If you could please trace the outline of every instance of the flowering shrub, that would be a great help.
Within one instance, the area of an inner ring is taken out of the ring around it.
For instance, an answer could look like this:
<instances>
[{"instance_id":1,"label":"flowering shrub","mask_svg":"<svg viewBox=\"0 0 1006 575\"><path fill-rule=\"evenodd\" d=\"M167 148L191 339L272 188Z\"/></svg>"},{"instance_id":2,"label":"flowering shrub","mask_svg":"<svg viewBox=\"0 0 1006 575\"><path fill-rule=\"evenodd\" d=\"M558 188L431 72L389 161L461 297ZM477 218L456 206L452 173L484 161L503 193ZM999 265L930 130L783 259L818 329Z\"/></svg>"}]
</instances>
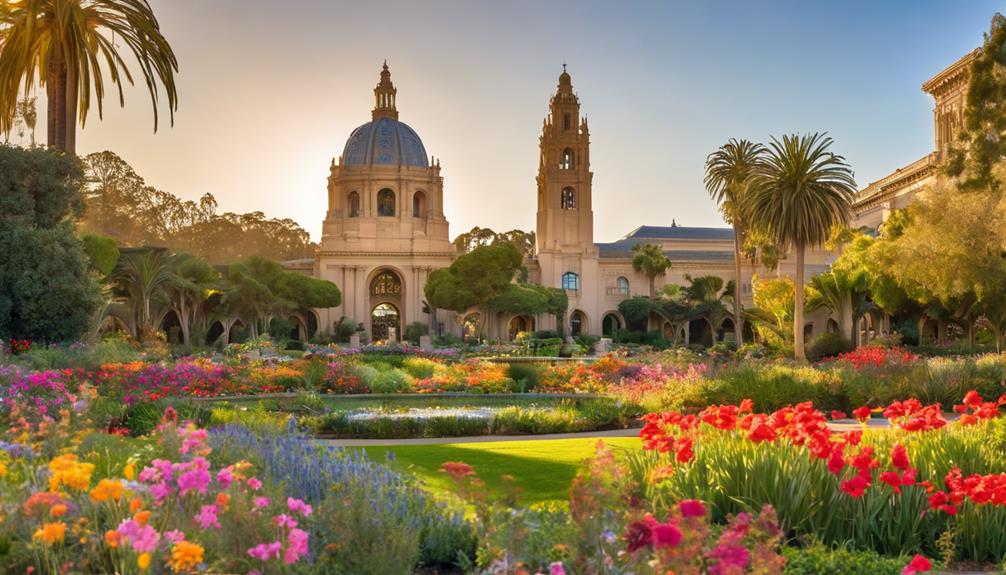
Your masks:
<instances>
[{"instance_id":1,"label":"flowering shrub","mask_svg":"<svg viewBox=\"0 0 1006 575\"><path fill-rule=\"evenodd\" d=\"M903 348L897 347L888 347L865 346L852 351L840 354L834 361L847 365L855 369L870 368L879 368L887 366L898 366L910 364L919 360L919 356Z\"/></svg>"},{"instance_id":2,"label":"flowering shrub","mask_svg":"<svg viewBox=\"0 0 1006 575\"><path fill-rule=\"evenodd\" d=\"M9 414L17 407L20 414L34 420L46 416L56 417L61 410L71 408L77 401L79 384L76 383L76 370L54 370L27 372L11 366L0 366L0 414Z\"/></svg>"},{"instance_id":3,"label":"flowering shrub","mask_svg":"<svg viewBox=\"0 0 1006 575\"><path fill-rule=\"evenodd\" d=\"M26 352L30 350L33 342L29 339L17 338L11 338L9 341L9 345L10 353L14 355L18 355Z\"/></svg>"}]
</instances>

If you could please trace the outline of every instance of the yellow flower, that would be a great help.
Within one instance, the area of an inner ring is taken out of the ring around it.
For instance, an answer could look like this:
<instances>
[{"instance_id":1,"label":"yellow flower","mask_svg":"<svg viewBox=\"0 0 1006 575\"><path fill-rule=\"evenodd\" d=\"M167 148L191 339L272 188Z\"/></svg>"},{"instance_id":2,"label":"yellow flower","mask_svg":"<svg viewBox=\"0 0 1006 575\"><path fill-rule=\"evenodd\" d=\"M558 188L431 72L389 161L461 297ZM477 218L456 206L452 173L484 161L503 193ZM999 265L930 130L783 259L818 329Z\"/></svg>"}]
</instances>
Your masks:
<instances>
[{"instance_id":1,"label":"yellow flower","mask_svg":"<svg viewBox=\"0 0 1006 575\"><path fill-rule=\"evenodd\" d=\"M63 541L66 533L66 524L61 521L56 523L46 523L33 534L33 539L42 541L47 545L53 545Z\"/></svg>"},{"instance_id":2,"label":"yellow flower","mask_svg":"<svg viewBox=\"0 0 1006 575\"><path fill-rule=\"evenodd\" d=\"M123 477L128 480L132 481L135 477L135 465L132 463L128 463L123 470Z\"/></svg>"},{"instance_id":3,"label":"yellow flower","mask_svg":"<svg viewBox=\"0 0 1006 575\"><path fill-rule=\"evenodd\" d=\"M125 491L124 484L117 480L101 479L95 488L90 491L90 496L93 501L98 502L103 502L111 500L117 500L121 499Z\"/></svg>"},{"instance_id":4,"label":"yellow flower","mask_svg":"<svg viewBox=\"0 0 1006 575\"><path fill-rule=\"evenodd\" d=\"M55 458L49 463L50 477L50 491L57 491L61 485L82 491L88 488L94 468L93 464L79 462L76 454L65 454Z\"/></svg>"},{"instance_id":5,"label":"yellow flower","mask_svg":"<svg viewBox=\"0 0 1006 575\"><path fill-rule=\"evenodd\" d=\"M8 468L7 466L4 462L0 462L0 478L5 477L8 473Z\"/></svg>"},{"instance_id":6,"label":"yellow flower","mask_svg":"<svg viewBox=\"0 0 1006 575\"><path fill-rule=\"evenodd\" d=\"M189 570L193 568L203 561L204 553L203 547L195 543L188 542L183 540L176 543L172 548L169 563L170 568L176 573Z\"/></svg>"},{"instance_id":7,"label":"yellow flower","mask_svg":"<svg viewBox=\"0 0 1006 575\"><path fill-rule=\"evenodd\" d=\"M151 561L151 553L141 553L137 558L137 565L140 570L145 570L150 567Z\"/></svg>"}]
</instances>

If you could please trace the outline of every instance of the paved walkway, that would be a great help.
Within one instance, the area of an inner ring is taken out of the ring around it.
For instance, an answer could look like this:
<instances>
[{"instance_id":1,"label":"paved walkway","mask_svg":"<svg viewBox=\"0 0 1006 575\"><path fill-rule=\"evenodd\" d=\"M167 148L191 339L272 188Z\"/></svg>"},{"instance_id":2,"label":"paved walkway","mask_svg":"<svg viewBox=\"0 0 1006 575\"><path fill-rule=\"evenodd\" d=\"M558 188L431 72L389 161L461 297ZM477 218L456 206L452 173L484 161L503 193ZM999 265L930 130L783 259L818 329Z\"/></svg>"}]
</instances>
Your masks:
<instances>
[{"instance_id":1,"label":"paved walkway","mask_svg":"<svg viewBox=\"0 0 1006 575\"><path fill-rule=\"evenodd\" d=\"M399 445L428 445L518 441L576 439L604 438L609 437L637 437L641 428L622 429L573 433L542 434L534 435L492 435L431 438L395 439L322 439L327 444L348 447L357 447ZM829 426L833 431L840 432L852 431L861 428L859 422L853 419L829 421ZM889 422L885 419L872 419L867 422L867 427L871 429L883 429L889 427Z\"/></svg>"}]
</instances>

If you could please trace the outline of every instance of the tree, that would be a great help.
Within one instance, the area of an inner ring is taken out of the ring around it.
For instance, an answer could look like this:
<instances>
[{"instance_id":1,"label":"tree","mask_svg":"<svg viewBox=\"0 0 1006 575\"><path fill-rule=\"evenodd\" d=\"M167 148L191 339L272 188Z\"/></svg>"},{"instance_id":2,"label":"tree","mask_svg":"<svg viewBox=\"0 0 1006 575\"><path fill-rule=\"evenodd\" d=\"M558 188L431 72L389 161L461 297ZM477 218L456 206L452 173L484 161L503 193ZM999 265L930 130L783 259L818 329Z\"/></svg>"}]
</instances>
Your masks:
<instances>
[{"instance_id":1,"label":"tree","mask_svg":"<svg viewBox=\"0 0 1006 575\"><path fill-rule=\"evenodd\" d=\"M833 267L828 272L814 276L808 285L806 306L807 312L825 308L838 318L839 330L854 348L858 345L858 320L870 310L872 306L868 298L868 282L866 272L860 269L851 269L837 268Z\"/></svg>"},{"instance_id":2,"label":"tree","mask_svg":"<svg viewBox=\"0 0 1006 575\"><path fill-rule=\"evenodd\" d=\"M154 332L153 317L154 303L165 296L167 286L176 279L170 264L170 256L162 249L141 249L127 252L121 255L117 266L112 275L112 279L132 309L138 335L142 340Z\"/></svg>"},{"instance_id":3,"label":"tree","mask_svg":"<svg viewBox=\"0 0 1006 575\"><path fill-rule=\"evenodd\" d=\"M83 245L73 232L72 221L78 216L83 182L81 168L76 158L40 149L24 149L0 146L0 338L20 337L41 341L64 341L77 339L87 333L93 313L98 307L98 285L89 269Z\"/></svg>"},{"instance_id":4,"label":"tree","mask_svg":"<svg viewBox=\"0 0 1006 575\"><path fill-rule=\"evenodd\" d=\"M823 134L817 133L810 135L785 135L781 141L773 137L764 161L759 166L741 211L745 220L765 229L778 245L794 247L796 254L796 298L794 314L794 354L797 359L806 360L803 333L804 301L804 258L806 248L824 244L834 226L847 225L851 215L851 205L856 189L853 173L843 158L829 151L833 139Z\"/></svg>"},{"instance_id":5,"label":"tree","mask_svg":"<svg viewBox=\"0 0 1006 575\"><path fill-rule=\"evenodd\" d=\"M94 94L100 118L107 79L118 88L120 105L124 105L123 82L133 83L133 75L125 63L123 45L136 60L153 103L155 132L158 125L158 102L162 94L166 98L172 122L177 103L175 76L179 67L172 49L162 34L157 20L147 0L22 0L0 4L0 131L9 131L15 116L19 94L30 95L36 78L46 91L47 98L48 146L74 154L77 118L84 125Z\"/></svg>"},{"instance_id":6,"label":"tree","mask_svg":"<svg viewBox=\"0 0 1006 575\"><path fill-rule=\"evenodd\" d=\"M516 229L505 232L495 232L491 229L476 226L469 231L461 234L455 238L453 242L459 254L466 254L478 247L505 244L511 244L526 258L533 257L536 246L536 235L534 231L527 232L522 230Z\"/></svg>"},{"instance_id":7,"label":"tree","mask_svg":"<svg viewBox=\"0 0 1006 575\"><path fill-rule=\"evenodd\" d=\"M755 172L759 165L766 150L763 145L744 140L731 139L728 143L709 155L706 160L704 183L709 194L717 202L726 222L732 225L734 232L734 260L735 276L733 297L735 338L738 346L742 345L742 313L741 280L742 276L741 261L746 229L741 210L744 198L751 186Z\"/></svg>"},{"instance_id":8,"label":"tree","mask_svg":"<svg viewBox=\"0 0 1006 575\"><path fill-rule=\"evenodd\" d=\"M656 277L665 275L666 271L671 265L670 260L664 255L660 246L655 244L636 244L632 249L634 254L632 264L635 271L644 273L648 279L649 285L649 295L652 299L655 295L654 281Z\"/></svg>"},{"instance_id":9,"label":"tree","mask_svg":"<svg viewBox=\"0 0 1006 575\"><path fill-rule=\"evenodd\" d=\"M732 306L736 291L735 282L731 281L725 284L722 278L711 275L695 277L686 274L686 279L690 284L684 288L684 297L693 309L693 315L703 315L707 318L712 329L719 325L723 321L728 306Z\"/></svg>"},{"instance_id":10,"label":"tree","mask_svg":"<svg viewBox=\"0 0 1006 575\"><path fill-rule=\"evenodd\" d=\"M425 298L433 308L450 310L462 315L470 308L475 307L486 309L491 302L503 294L507 290L522 267L523 257L519 251L509 243L477 247L472 252L459 256L449 267L436 270L431 273L424 287ZM485 322L480 322L481 330Z\"/></svg>"},{"instance_id":11,"label":"tree","mask_svg":"<svg viewBox=\"0 0 1006 575\"><path fill-rule=\"evenodd\" d=\"M169 264L172 272L165 289L169 307L173 310L178 318L183 346L191 346L194 339L201 342L206 330L205 303L213 291L220 287L220 273L206 261L190 254L182 254L171 256ZM201 337L192 338L193 331Z\"/></svg>"},{"instance_id":12,"label":"tree","mask_svg":"<svg viewBox=\"0 0 1006 575\"><path fill-rule=\"evenodd\" d=\"M762 280L755 277L752 282L753 288L753 301L754 307L747 310L748 317L752 322L761 339L774 346L781 348L786 347L792 343L795 332L793 328L795 292L795 287L792 279L788 277Z\"/></svg>"},{"instance_id":13,"label":"tree","mask_svg":"<svg viewBox=\"0 0 1006 575\"><path fill-rule=\"evenodd\" d=\"M1006 115L1002 112L1006 103L1006 18L997 12L992 19L989 32L985 34L983 47L976 54L971 64L966 104L964 111L963 128L952 145L945 173L960 178L960 189L964 191L986 190L997 191L1003 181L994 174L993 168L1006 157L1006 139L1002 138L1006 130Z\"/></svg>"}]
</instances>

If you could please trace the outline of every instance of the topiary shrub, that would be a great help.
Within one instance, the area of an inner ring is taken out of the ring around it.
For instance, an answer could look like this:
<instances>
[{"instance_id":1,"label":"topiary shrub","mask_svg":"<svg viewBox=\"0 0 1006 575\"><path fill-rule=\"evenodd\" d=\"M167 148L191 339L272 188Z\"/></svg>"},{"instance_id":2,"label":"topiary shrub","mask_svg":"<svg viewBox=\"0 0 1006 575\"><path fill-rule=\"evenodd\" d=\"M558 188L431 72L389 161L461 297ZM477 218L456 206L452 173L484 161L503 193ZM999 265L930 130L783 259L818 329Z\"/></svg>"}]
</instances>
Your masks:
<instances>
[{"instance_id":1,"label":"topiary shrub","mask_svg":"<svg viewBox=\"0 0 1006 575\"><path fill-rule=\"evenodd\" d=\"M838 355L852 350L852 346L848 339L837 333L824 333L813 338L808 347L806 353L809 360L816 361L826 358L834 357Z\"/></svg>"}]
</instances>

